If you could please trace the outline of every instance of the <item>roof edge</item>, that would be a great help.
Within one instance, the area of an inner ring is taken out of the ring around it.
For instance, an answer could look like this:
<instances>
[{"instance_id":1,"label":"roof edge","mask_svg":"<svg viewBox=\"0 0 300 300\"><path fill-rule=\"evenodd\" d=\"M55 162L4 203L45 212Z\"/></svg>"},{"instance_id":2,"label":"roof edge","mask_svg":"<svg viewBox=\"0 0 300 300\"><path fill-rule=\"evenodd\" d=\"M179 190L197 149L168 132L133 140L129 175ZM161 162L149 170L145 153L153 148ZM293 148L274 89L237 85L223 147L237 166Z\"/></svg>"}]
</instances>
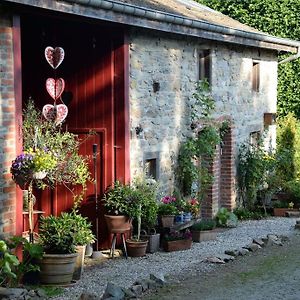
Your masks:
<instances>
[{"instance_id":1,"label":"roof edge","mask_svg":"<svg viewBox=\"0 0 300 300\"><path fill-rule=\"evenodd\" d=\"M100 9L113 13L117 15L114 20L113 16L100 16L95 12L83 10L80 14L83 16L135 26L174 33L193 36L232 43L271 49L288 52L297 52L300 47L300 42L288 39L273 36L263 33L257 33L214 24L204 21L188 18L183 16L155 10L150 8L146 8L133 5L112 0L68 0L48 1L34 0L5 0L3 1L17 3L53 10L80 15L78 7L89 8L96 11ZM117 17L121 15L125 15L139 19L145 19L149 22L134 22L125 18ZM201 34L199 34L202 30L208 33L206 37ZM165 27L157 26L156 22L165 24ZM178 28L185 28L185 30L181 30Z\"/></svg>"}]
</instances>

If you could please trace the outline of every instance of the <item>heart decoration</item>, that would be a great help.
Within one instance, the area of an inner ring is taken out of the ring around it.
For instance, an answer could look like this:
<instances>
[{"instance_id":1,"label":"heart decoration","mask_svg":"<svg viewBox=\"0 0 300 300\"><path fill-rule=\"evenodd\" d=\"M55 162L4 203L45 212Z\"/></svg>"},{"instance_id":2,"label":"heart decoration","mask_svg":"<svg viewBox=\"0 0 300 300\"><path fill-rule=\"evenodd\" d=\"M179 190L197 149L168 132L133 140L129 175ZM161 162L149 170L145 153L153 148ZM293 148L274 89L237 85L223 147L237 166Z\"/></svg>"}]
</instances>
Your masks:
<instances>
[{"instance_id":1,"label":"heart decoration","mask_svg":"<svg viewBox=\"0 0 300 300\"><path fill-rule=\"evenodd\" d=\"M52 98L56 101L61 95L63 92L65 87L65 83L64 79L60 78L57 79L49 78L46 81L46 87L47 91Z\"/></svg>"},{"instance_id":2,"label":"heart decoration","mask_svg":"<svg viewBox=\"0 0 300 300\"><path fill-rule=\"evenodd\" d=\"M63 122L67 116L68 114L68 108L66 105L62 104L56 105L46 104L43 108L42 112L45 119L49 120L55 120L55 122L57 125Z\"/></svg>"},{"instance_id":3,"label":"heart decoration","mask_svg":"<svg viewBox=\"0 0 300 300\"><path fill-rule=\"evenodd\" d=\"M64 58L65 54L64 49L60 47L58 47L54 48L49 46L45 48L45 57L47 61L53 69L57 69L62 62Z\"/></svg>"}]
</instances>

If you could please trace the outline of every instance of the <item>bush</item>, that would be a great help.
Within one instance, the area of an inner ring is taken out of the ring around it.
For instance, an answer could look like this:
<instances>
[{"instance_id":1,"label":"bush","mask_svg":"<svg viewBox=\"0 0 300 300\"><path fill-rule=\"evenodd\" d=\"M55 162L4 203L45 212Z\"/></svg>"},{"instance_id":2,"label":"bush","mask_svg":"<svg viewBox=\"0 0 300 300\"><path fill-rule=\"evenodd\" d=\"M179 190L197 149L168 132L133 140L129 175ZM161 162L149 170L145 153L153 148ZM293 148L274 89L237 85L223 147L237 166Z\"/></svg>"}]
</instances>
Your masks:
<instances>
[{"instance_id":1,"label":"bush","mask_svg":"<svg viewBox=\"0 0 300 300\"><path fill-rule=\"evenodd\" d=\"M216 216L217 225L223 227L236 227L237 225L238 220L235 214L231 212L229 212L227 208L220 208Z\"/></svg>"}]
</instances>

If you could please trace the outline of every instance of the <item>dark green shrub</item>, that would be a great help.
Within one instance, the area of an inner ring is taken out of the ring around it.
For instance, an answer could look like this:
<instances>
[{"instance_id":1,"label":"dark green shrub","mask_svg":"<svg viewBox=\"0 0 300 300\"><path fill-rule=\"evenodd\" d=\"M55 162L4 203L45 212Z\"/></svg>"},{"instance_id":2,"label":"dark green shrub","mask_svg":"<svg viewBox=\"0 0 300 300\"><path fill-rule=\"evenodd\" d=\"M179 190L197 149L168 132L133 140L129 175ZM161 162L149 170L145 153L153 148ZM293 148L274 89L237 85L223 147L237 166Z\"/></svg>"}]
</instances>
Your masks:
<instances>
[{"instance_id":1,"label":"dark green shrub","mask_svg":"<svg viewBox=\"0 0 300 300\"><path fill-rule=\"evenodd\" d=\"M211 230L215 228L216 226L216 222L217 221L208 219L206 220L202 220L198 223L197 223L192 226L192 230L198 231Z\"/></svg>"}]
</instances>

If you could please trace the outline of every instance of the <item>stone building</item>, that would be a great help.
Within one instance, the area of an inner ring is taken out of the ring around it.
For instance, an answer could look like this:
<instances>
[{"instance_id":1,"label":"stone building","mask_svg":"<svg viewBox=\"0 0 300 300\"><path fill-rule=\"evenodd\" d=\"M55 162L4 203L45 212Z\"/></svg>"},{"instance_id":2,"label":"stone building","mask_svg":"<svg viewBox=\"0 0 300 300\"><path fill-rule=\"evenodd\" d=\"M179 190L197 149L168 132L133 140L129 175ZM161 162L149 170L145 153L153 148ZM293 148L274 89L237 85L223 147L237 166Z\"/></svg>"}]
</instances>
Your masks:
<instances>
[{"instance_id":1,"label":"stone building","mask_svg":"<svg viewBox=\"0 0 300 300\"><path fill-rule=\"evenodd\" d=\"M57 72L66 82L66 91L72 94L67 121L68 128L84 136L90 128L97 132L96 140L90 142L99 144L101 153L99 168L99 191L103 190L116 179L128 181L142 170L147 163L152 173L161 183L166 193L171 193L174 186L174 173L180 144L190 133L189 102L197 81L206 78L210 83L211 91L217 107L214 119L230 119L230 129L224 138L222 153L217 150L213 170L216 179L203 206L203 215L213 216L221 205L232 209L235 204L235 155L238 145L250 137L254 138L267 127L272 138L273 122L267 122L276 112L277 66L279 53L295 53L299 51L300 42L275 37L265 34L190 0L54 0L50 1L36 0L2 0L0 6L0 235L22 232L22 193L11 180L10 163L22 149L20 125L22 108L27 98L31 95L39 107L51 102L44 89L44 82L51 74L43 56L45 46L62 46L66 53L65 60ZM57 213L70 207L70 200L52 193L49 201L42 200L38 208L46 213Z\"/></svg>"}]
</instances>

